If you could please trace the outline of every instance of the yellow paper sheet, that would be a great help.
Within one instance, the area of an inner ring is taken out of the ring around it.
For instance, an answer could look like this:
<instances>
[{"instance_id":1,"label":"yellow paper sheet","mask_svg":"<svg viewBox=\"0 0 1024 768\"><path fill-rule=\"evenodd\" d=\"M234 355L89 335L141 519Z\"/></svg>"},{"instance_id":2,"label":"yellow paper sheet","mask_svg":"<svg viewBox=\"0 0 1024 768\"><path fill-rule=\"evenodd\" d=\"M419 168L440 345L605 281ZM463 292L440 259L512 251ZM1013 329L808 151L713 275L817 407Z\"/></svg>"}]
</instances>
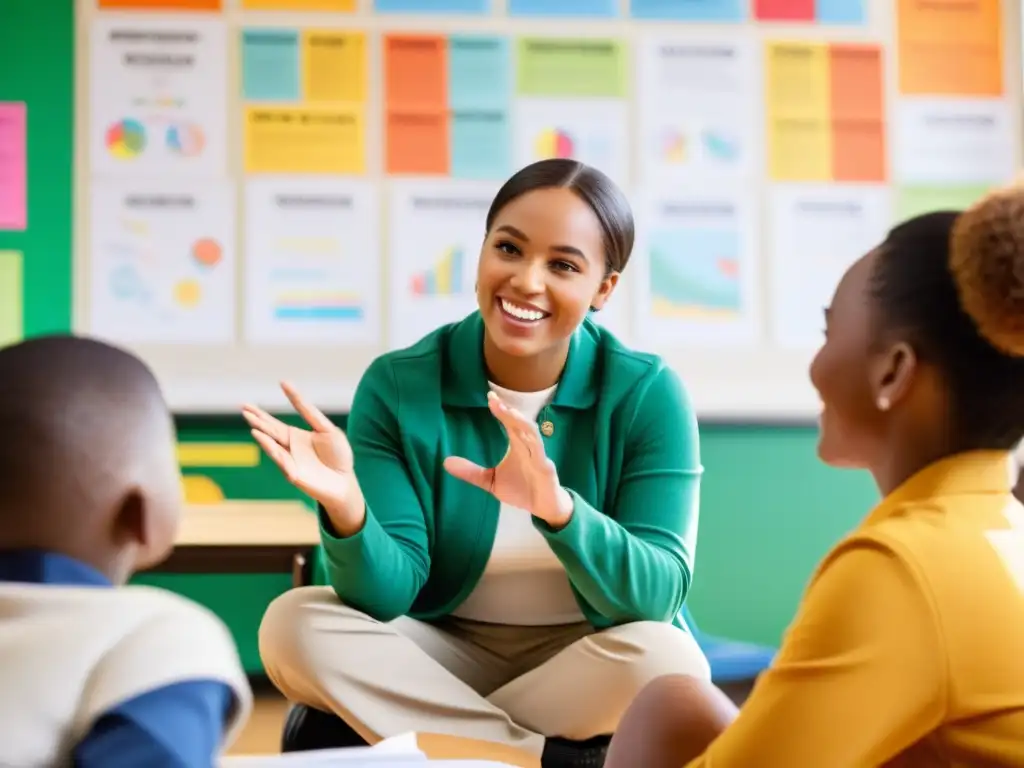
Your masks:
<instances>
[{"instance_id":1,"label":"yellow paper sheet","mask_svg":"<svg viewBox=\"0 0 1024 768\"><path fill-rule=\"evenodd\" d=\"M229 443L187 442L178 444L177 451L179 464L183 467L257 467L260 459L260 452L257 445L248 443Z\"/></svg>"},{"instance_id":2,"label":"yellow paper sheet","mask_svg":"<svg viewBox=\"0 0 1024 768\"><path fill-rule=\"evenodd\" d=\"M774 118L784 118L818 120L828 120L830 116L830 81L829 50L826 43L779 42L767 44L765 51L766 97L766 112L770 120Z\"/></svg>"},{"instance_id":3,"label":"yellow paper sheet","mask_svg":"<svg viewBox=\"0 0 1024 768\"><path fill-rule=\"evenodd\" d=\"M24 293L23 254L16 251L0 251L0 347L21 341L24 333L23 324L23 297Z\"/></svg>"},{"instance_id":4,"label":"yellow paper sheet","mask_svg":"<svg viewBox=\"0 0 1024 768\"><path fill-rule=\"evenodd\" d=\"M366 37L364 33L314 29L302 31L303 91L306 101L314 103L363 102L367 97L367 52Z\"/></svg>"},{"instance_id":5,"label":"yellow paper sheet","mask_svg":"<svg viewBox=\"0 0 1024 768\"><path fill-rule=\"evenodd\" d=\"M772 181L796 182L831 181L833 177L831 124L826 120L792 119L770 119L768 134L769 164L769 174Z\"/></svg>"},{"instance_id":6,"label":"yellow paper sheet","mask_svg":"<svg viewBox=\"0 0 1024 768\"><path fill-rule=\"evenodd\" d=\"M354 104L328 107L275 107L249 106L245 112L245 172L250 173L274 173L360 175L365 173L365 123L363 106Z\"/></svg>"}]
</instances>

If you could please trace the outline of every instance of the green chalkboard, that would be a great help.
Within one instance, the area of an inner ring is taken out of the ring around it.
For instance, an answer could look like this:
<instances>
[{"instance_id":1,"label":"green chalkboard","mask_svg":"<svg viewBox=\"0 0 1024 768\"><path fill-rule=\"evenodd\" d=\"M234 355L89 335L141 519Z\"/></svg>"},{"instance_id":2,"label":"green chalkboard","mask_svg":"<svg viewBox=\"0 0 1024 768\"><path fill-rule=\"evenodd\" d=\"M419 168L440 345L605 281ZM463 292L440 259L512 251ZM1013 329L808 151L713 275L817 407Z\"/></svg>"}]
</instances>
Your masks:
<instances>
[{"instance_id":1,"label":"green chalkboard","mask_svg":"<svg viewBox=\"0 0 1024 768\"><path fill-rule=\"evenodd\" d=\"M26 336L70 331L72 320L72 214L74 139L73 105L75 44L73 0L0 0L0 102L24 102L27 106L28 136L28 228L22 232L0 232L0 250L14 250L24 254L23 328Z\"/></svg>"}]
</instances>

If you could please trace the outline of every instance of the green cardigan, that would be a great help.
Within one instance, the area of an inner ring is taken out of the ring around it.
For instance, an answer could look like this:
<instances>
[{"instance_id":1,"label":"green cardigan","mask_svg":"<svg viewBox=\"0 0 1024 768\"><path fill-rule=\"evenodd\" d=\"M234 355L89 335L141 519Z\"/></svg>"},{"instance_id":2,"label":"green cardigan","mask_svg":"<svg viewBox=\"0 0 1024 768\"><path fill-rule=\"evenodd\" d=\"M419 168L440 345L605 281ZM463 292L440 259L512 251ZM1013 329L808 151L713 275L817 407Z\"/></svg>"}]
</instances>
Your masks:
<instances>
[{"instance_id":1,"label":"green cardigan","mask_svg":"<svg viewBox=\"0 0 1024 768\"><path fill-rule=\"evenodd\" d=\"M508 446L503 429L487 408L488 381L483 358L483 322L478 312L459 322L440 328L409 348L384 354L371 364L358 386L347 425L357 475L367 503L367 520L359 534L340 539L321 510L320 519L325 567L329 583L342 601L384 622L405 614L427 620L447 615L469 595L482 575L496 534L500 503L490 494L446 474L442 459L456 454L488 467L500 462ZM691 582L697 533L700 465L698 429L693 409L677 376L657 356L629 350L607 331L587 319L572 338L567 364L551 404L538 417L555 425L543 443L575 505L570 523L556 532L535 517L533 521L564 566L582 613L597 628L644 620L671 622L685 629L680 613Z\"/></svg>"}]
</instances>

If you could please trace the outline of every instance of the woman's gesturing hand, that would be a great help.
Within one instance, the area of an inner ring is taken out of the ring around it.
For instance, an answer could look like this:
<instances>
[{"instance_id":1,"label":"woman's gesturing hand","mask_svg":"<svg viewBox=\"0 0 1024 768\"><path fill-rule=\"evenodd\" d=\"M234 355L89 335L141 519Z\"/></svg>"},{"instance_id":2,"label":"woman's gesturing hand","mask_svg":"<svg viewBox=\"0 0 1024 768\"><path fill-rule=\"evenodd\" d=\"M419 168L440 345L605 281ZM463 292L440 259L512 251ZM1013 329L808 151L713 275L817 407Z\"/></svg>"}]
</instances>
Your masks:
<instances>
[{"instance_id":1,"label":"woman's gesturing hand","mask_svg":"<svg viewBox=\"0 0 1024 768\"><path fill-rule=\"evenodd\" d=\"M242 413L252 430L253 437L269 457L275 462L289 482L321 503L340 536L352 535L361 529L365 516L365 503L354 472L352 451L346 436L319 409L308 403L289 383L282 383L282 389L295 409L309 426L309 430L287 425L255 405L244 405Z\"/></svg>"},{"instance_id":2,"label":"woman's gesturing hand","mask_svg":"<svg viewBox=\"0 0 1024 768\"><path fill-rule=\"evenodd\" d=\"M546 457L542 440L537 425L515 410L506 406L495 393L490 392L488 402L491 412L502 424L509 438L509 448L501 462L495 468L484 468L464 458L451 456L445 460L444 467L451 475L491 493L502 503L526 510L557 529L567 524L572 514L573 502L567 491L560 485L556 469L552 461Z\"/></svg>"}]
</instances>

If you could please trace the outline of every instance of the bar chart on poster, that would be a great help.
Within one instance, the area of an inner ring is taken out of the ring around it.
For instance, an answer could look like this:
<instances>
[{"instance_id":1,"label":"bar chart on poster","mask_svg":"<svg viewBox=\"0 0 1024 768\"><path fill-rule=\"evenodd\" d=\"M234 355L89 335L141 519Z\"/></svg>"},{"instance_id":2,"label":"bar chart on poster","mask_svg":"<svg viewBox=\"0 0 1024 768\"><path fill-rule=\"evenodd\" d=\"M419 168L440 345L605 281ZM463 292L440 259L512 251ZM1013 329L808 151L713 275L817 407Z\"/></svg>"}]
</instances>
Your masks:
<instances>
[{"instance_id":1,"label":"bar chart on poster","mask_svg":"<svg viewBox=\"0 0 1024 768\"><path fill-rule=\"evenodd\" d=\"M637 223L636 248L608 304L592 318L633 347L660 354L681 374L701 415L737 419L803 419L819 407L805 370L821 340L821 314L843 272L900 220L939 208L963 208L1013 177L1020 164L1020 7L1006 0L455 0L78 0L79 50L75 262L75 327L127 345L153 365L177 411L217 412L251 399L273 409L285 405L276 382L288 377L325 409L345 411L369 362L475 310L475 278L489 204L504 180L531 161L554 157L578 160L604 172L628 194ZM0 228L20 226L24 217L17 146L24 141L17 105L0 105ZM18 252L0 252L0 297L21 279ZM17 333L13 313L0 310L0 338Z\"/></svg>"}]
</instances>

